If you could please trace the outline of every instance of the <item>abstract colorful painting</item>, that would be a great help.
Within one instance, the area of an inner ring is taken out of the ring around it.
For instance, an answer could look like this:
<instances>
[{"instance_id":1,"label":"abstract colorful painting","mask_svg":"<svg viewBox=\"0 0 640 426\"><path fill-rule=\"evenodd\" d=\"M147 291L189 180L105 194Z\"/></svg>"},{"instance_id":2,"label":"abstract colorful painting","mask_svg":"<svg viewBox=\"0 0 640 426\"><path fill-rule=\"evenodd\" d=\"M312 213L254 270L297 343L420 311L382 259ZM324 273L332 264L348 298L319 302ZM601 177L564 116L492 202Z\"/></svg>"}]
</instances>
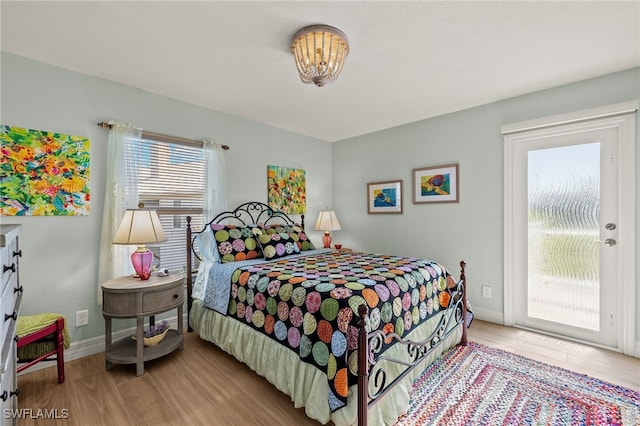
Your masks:
<instances>
[{"instance_id":1,"label":"abstract colorful painting","mask_svg":"<svg viewBox=\"0 0 640 426\"><path fill-rule=\"evenodd\" d=\"M432 203L455 202L459 202L459 181L458 177L459 169L458 164L450 164L441 166L421 168L413 170L414 177L413 180L414 203Z\"/></svg>"},{"instance_id":2,"label":"abstract colorful painting","mask_svg":"<svg viewBox=\"0 0 640 426\"><path fill-rule=\"evenodd\" d=\"M1 152L0 165L0 216L22 216L26 215L39 216L62 215L69 216L90 214L90 142L88 138L38 130L34 130L4 125L0 125Z\"/></svg>"},{"instance_id":3,"label":"abstract colorful painting","mask_svg":"<svg viewBox=\"0 0 640 426\"><path fill-rule=\"evenodd\" d=\"M396 180L398 181L372 182L367 184L368 210L368 214L381 213L402 213L402 180Z\"/></svg>"},{"instance_id":4,"label":"abstract colorful painting","mask_svg":"<svg viewBox=\"0 0 640 426\"><path fill-rule=\"evenodd\" d=\"M267 172L268 196L268 204L272 209L283 212L287 214L304 214L306 211L306 179L304 170L270 165L269 164Z\"/></svg>"}]
</instances>

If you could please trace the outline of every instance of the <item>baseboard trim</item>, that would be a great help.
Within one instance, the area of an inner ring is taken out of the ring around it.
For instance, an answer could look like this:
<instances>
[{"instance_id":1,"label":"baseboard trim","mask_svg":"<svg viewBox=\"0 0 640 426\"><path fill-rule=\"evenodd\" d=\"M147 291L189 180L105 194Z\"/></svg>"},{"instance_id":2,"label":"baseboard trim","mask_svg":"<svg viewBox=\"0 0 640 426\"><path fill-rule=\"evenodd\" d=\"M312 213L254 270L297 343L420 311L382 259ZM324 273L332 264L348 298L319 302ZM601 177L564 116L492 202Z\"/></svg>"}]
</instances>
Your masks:
<instances>
[{"instance_id":1,"label":"baseboard trim","mask_svg":"<svg viewBox=\"0 0 640 426\"><path fill-rule=\"evenodd\" d=\"M99 336L71 343L70 347L64 351L64 357L65 363L77 359L103 352L105 348L105 335ZM43 361L19 373L18 375L26 374L56 365L56 360L50 361ZM136 331L136 327L129 328L113 332L112 337L113 341L117 341L128 336L134 335ZM177 316L167 318L162 318L169 323L171 328L177 328ZM184 314L183 322L186 330L187 318L187 314Z\"/></svg>"},{"instance_id":2,"label":"baseboard trim","mask_svg":"<svg viewBox=\"0 0 640 426\"><path fill-rule=\"evenodd\" d=\"M489 322L501 325L504 325L504 315L503 313L476 307L472 307L474 317L480 320Z\"/></svg>"}]
</instances>

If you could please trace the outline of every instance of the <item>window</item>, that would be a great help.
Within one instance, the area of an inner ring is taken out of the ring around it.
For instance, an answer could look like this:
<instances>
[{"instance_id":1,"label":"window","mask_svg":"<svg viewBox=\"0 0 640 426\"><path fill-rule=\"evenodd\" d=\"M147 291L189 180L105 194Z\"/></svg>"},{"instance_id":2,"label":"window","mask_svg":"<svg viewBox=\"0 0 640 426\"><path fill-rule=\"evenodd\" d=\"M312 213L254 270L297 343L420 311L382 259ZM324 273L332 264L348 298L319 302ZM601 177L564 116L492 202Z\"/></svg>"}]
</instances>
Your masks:
<instances>
[{"instance_id":1,"label":"window","mask_svg":"<svg viewBox=\"0 0 640 426\"><path fill-rule=\"evenodd\" d=\"M159 268L174 270L179 270L186 266L186 216L191 216L193 230L199 230L203 227L204 155L202 145L146 138L141 140L129 139L125 141L125 161L128 178L127 191L137 196L139 203L143 203L145 208L156 210L159 216L168 241L155 245L148 245L155 256L154 265Z\"/></svg>"}]
</instances>

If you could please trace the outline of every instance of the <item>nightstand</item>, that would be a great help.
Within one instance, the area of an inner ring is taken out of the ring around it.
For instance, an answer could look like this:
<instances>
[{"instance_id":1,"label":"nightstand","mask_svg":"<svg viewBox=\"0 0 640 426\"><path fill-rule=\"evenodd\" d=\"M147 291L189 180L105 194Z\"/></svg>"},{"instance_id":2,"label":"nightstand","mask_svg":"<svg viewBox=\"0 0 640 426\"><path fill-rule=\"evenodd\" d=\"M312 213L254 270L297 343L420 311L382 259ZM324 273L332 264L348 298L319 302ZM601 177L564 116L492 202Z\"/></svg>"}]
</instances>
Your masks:
<instances>
[{"instance_id":1,"label":"nightstand","mask_svg":"<svg viewBox=\"0 0 640 426\"><path fill-rule=\"evenodd\" d=\"M102 284L103 296L103 315L105 319L105 370L110 370L113 364L136 364L136 376L144 375L144 362L155 359L176 350L183 350L183 320L184 284L185 278L183 273L173 273L165 277L153 276L148 280L142 280L129 276L113 279ZM163 340L155 346L145 347L143 339L144 335L144 318L149 317L150 324L154 324L154 315L177 308L177 315L178 329L169 331ZM136 340L129 336L116 342L112 342L112 318L136 318Z\"/></svg>"}]
</instances>

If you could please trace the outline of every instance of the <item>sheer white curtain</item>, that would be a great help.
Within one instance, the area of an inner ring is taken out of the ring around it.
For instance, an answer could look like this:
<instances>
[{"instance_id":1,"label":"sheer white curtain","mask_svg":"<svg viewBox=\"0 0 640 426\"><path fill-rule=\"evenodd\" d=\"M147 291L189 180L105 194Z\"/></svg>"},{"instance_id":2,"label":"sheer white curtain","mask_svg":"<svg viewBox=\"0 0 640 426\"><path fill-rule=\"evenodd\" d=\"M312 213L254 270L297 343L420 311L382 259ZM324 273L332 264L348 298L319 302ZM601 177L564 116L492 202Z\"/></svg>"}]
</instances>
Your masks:
<instances>
[{"instance_id":1,"label":"sheer white curtain","mask_svg":"<svg viewBox=\"0 0 640 426\"><path fill-rule=\"evenodd\" d=\"M98 303L102 304L102 295L101 284L107 280L133 272L130 259L130 247L125 245L116 245L112 244L113 237L127 208L136 208L138 201L136 178L136 173L127 173L125 165L125 139L140 139L142 130L127 123L117 122L108 122L111 126L108 137L107 174L102 227L100 245L98 280Z\"/></svg>"},{"instance_id":2,"label":"sheer white curtain","mask_svg":"<svg viewBox=\"0 0 640 426\"><path fill-rule=\"evenodd\" d=\"M221 145L212 140L204 140L203 143L205 173L203 177L205 182L203 200L203 219L205 223L212 219L215 215L227 209L226 176L224 150Z\"/></svg>"}]
</instances>

